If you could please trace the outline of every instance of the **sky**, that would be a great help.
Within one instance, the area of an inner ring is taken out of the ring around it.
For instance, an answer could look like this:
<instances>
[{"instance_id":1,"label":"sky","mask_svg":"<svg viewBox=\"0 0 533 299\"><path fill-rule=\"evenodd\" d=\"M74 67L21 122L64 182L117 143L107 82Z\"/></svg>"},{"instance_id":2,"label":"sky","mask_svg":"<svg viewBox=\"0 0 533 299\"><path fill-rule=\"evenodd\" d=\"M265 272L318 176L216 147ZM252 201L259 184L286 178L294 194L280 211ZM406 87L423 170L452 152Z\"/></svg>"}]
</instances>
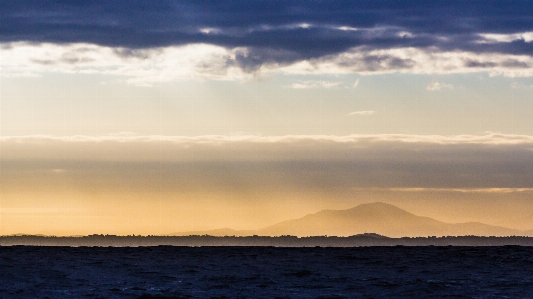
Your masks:
<instances>
[{"instance_id":1,"label":"sky","mask_svg":"<svg viewBox=\"0 0 533 299\"><path fill-rule=\"evenodd\" d=\"M157 234L218 228L255 229L325 209L346 209L365 202L386 201L414 213L449 222L477 221L521 229L533 229L533 1L159 1L4 1L0 9L0 228L0 235L20 233L67 235L99 233L122 234Z\"/></svg>"}]
</instances>

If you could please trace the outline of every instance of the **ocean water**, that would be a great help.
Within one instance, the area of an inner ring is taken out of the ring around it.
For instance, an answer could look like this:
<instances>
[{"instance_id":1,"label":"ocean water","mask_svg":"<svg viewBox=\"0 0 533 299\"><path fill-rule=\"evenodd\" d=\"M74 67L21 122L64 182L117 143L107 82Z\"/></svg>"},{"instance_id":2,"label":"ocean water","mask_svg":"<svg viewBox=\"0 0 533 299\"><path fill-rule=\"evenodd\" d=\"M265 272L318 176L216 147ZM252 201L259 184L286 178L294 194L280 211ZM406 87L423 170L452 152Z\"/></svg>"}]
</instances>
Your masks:
<instances>
[{"instance_id":1,"label":"ocean water","mask_svg":"<svg viewBox=\"0 0 533 299\"><path fill-rule=\"evenodd\" d=\"M499 247L385 247L327 248L229 247L46 247L15 246L11 247L0 247L0 298L533 298L533 247L504 246Z\"/></svg>"}]
</instances>

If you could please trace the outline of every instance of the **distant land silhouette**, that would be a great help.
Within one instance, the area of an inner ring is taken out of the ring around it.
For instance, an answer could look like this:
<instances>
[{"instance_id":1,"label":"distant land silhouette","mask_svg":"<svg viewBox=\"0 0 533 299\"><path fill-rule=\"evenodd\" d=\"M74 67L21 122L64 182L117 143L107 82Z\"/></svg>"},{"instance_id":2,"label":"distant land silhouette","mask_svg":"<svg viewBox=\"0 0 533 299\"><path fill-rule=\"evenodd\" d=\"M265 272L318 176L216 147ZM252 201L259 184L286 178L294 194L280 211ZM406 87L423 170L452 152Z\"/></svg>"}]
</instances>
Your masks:
<instances>
[{"instance_id":1,"label":"distant land silhouette","mask_svg":"<svg viewBox=\"0 0 533 299\"><path fill-rule=\"evenodd\" d=\"M353 208L344 210L325 210L296 219L284 221L258 230L237 230L226 228L204 231L192 231L163 236L150 235L146 236L125 236L94 234L87 236L71 236L65 237L19 234L0 237L0 246L14 246L18 245L33 246L166 246L261 246L306 247L316 246L329 247L386 246L402 245L407 246L497 246L511 245L533 246L533 230L523 231L473 222L451 224L426 217L415 215L393 205L379 202L375 203L362 204Z\"/></svg>"},{"instance_id":2,"label":"distant land silhouette","mask_svg":"<svg viewBox=\"0 0 533 299\"><path fill-rule=\"evenodd\" d=\"M489 225L477 222L455 223L448 223L410 213L391 204L377 202L375 203L362 204L350 209L342 210L323 210L316 213L307 215L302 218L284 221L258 230L235 230L228 228L204 231L190 231L171 234L176 236L195 235L226 236L249 236L253 235L270 236L290 235L303 237L308 236L350 236L369 232L391 237L446 236L465 236L469 235L486 236L533 236L533 231L524 231L497 226Z\"/></svg>"},{"instance_id":3,"label":"distant land silhouette","mask_svg":"<svg viewBox=\"0 0 533 299\"><path fill-rule=\"evenodd\" d=\"M218 236L201 235L181 236L127 236L105 235L74 236L66 237L21 235L0 236L0 246L72 246L76 247L85 246L123 247L152 246L184 246L188 247L209 246L243 246L252 247L263 246L286 247L349 247L372 246L506 246L510 245L527 246L533 246L533 237L517 236L495 237L477 236L413 237L391 238L372 233L348 236L349 237L323 236L300 237L292 236Z\"/></svg>"}]
</instances>

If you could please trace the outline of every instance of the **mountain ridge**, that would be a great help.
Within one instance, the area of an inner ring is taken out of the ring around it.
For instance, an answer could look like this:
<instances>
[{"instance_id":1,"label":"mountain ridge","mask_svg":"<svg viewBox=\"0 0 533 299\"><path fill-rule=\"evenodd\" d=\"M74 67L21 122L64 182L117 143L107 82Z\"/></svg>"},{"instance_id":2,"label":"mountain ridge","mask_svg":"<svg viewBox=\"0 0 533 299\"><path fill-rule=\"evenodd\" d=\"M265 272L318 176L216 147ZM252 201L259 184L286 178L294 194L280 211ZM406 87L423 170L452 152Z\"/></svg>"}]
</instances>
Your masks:
<instances>
[{"instance_id":1,"label":"mountain ridge","mask_svg":"<svg viewBox=\"0 0 533 299\"><path fill-rule=\"evenodd\" d=\"M444 236L462 236L467 235L490 236L532 235L532 231L522 231L499 226L489 225L478 222L450 223L444 222L428 217L416 215L393 205L381 202L363 204L344 210L323 210L295 219L285 220L257 230L248 230L218 229L206 231L184 232L172 235L209 235L218 236L227 235L242 236L261 235L278 236L283 235L306 236L348 236L366 233L374 233L390 237Z\"/></svg>"}]
</instances>

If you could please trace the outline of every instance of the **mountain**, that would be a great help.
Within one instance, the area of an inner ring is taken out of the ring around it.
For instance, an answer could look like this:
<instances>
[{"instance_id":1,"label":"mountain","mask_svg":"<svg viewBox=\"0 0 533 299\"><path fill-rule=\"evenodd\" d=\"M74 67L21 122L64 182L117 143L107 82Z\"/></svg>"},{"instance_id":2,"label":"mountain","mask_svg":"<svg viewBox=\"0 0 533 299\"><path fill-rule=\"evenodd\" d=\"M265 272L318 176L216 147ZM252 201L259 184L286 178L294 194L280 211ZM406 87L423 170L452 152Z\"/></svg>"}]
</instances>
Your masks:
<instances>
[{"instance_id":1,"label":"mountain","mask_svg":"<svg viewBox=\"0 0 533 299\"><path fill-rule=\"evenodd\" d=\"M363 204L347 210L324 210L317 213L308 215L298 219L285 221L259 230L257 234L266 235L276 235L287 234L300 236L313 235L329 235L346 236L368 232L372 232L391 237L416 236L475 235L520 235L525 233L516 230L474 222L453 224L443 222L427 217L418 216L389 204L377 202L375 203Z\"/></svg>"},{"instance_id":2,"label":"mountain","mask_svg":"<svg viewBox=\"0 0 533 299\"><path fill-rule=\"evenodd\" d=\"M440 236L478 235L483 236L495 236L528 235L528 232L521 231L498 226L493 226L475 222L460 223L454 224L443 222L427 217L418 216L390 204L378 202L374 203L364 204L346 210L324 210L314 214L310 214L298 219L284 221L255 231L238 231L227 229L198 232L193 234L201 235L205 234L214 235L266 235L275 236L284 235L307 236L348 236L365 233L375 233L391 237ZM179 235L192 234L190 233L180 233Z\"/></svg>"}]
</instances>

